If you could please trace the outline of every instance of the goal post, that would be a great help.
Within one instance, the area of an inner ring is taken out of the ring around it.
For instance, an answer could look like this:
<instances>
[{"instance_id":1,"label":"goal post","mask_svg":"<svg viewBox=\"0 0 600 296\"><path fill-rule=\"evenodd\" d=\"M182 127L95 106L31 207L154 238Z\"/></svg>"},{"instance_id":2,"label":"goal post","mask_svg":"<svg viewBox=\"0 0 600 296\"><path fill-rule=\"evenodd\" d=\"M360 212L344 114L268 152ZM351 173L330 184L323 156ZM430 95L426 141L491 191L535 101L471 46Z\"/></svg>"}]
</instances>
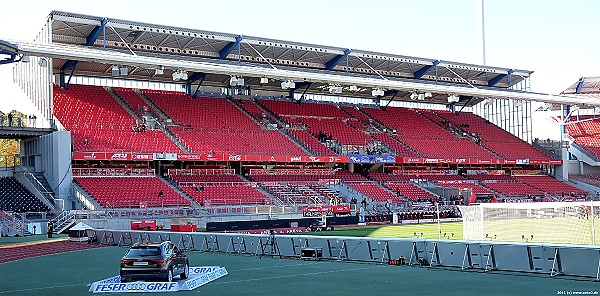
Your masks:
<instances>
[{"instance_id":1,"label":"goal post","mask_svg":"<svg viewBox=\"0 0 600 296\"><path fill-rule=\"evenodd\" d=\"M570 243L575 244L594 244L600 241L600 237L598 232L600 209L600 202L529 202L527 203L489 203L466 206L459 206L463 219L463 239L481 241L487 240L521 242Z\"/></svg>"}]
</instances>

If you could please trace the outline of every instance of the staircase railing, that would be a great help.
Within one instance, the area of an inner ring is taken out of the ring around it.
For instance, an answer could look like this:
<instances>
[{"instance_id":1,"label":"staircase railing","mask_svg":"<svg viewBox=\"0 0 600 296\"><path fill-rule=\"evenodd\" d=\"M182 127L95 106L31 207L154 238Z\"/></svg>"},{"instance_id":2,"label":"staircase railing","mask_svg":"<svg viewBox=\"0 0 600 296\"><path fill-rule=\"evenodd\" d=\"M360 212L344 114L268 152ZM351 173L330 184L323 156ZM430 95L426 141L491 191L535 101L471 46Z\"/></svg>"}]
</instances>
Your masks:
<instances>
[{"instance_id":1,"label":"staircase railing","mask_svg":"<svg viewBox=\"0 0 600 296\"><path fill-rule=\"evenodd\" d=\"M69 227L75 222L75 213L72 211L62 211L58 216L51 220L54 225L54 232L58 234L62 233L64 231Z\"/></svg>"}]
</instances>

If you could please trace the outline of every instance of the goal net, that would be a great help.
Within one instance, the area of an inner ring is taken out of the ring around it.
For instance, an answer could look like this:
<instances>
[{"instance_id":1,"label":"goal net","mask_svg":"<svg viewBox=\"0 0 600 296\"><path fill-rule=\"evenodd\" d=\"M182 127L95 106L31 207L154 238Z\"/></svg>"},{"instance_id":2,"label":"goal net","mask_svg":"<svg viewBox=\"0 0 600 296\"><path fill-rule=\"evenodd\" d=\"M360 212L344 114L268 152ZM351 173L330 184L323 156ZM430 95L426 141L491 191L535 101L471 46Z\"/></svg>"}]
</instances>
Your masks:
<instances>
[{"instance_id":1,"label":"goal net","mask_svg":"<svg viewBox=\"0 0 600 296\"><path fill-rule=\"evenodd\" d=\"M600 242L599 222L600 208L600 202L542 202L538 203L490 203L467 206L460 206L463 219L463 240L489 240L523 242L548 242L582 244L594 244Z\"/></svg>"}]
</instances>

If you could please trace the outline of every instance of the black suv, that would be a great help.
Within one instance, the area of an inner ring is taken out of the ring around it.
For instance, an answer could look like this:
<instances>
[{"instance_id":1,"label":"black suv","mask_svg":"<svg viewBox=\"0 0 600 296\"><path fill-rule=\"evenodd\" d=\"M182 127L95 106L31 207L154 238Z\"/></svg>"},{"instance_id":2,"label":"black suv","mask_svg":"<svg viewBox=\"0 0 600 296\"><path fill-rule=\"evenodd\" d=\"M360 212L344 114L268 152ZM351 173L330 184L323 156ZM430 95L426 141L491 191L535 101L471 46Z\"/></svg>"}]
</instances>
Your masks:
<instances>
[{"instance_id":1,"label":"black suv","mask_svg":"<svg viewBox=\"0 0 600 296\"><path fill-rule=\"evenodd\" d=\"M153 243L143 242L135 243L121 260L120 271L121 281L156 279L165 280L171 282L175 276L179 275L181 279L186 279L189 275L189 262L187 256L181 251L171 241L166 241L161 243Z\"/></svg>"}]
</instances>

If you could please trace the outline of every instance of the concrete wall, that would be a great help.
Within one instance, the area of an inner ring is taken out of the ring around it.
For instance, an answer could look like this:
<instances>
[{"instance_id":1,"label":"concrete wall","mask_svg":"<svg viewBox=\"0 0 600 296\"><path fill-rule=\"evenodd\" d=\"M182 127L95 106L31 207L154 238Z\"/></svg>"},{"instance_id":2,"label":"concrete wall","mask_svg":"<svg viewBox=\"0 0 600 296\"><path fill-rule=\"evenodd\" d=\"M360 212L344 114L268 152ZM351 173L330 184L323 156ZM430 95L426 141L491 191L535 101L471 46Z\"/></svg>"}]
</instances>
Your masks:
<instances>
[{"instance_id":1,"label":"concrete wall","mask_svg":"<svg viewBox=\"0 0 600 296\"><path fill-rule=\"evenodd\" d=\"M51 134L23 141L21 148L21 157L28 159L27 164L29 171L43 172L45 177L52 189L56 188L55 193L55 198L64 200L65 208L67 210L71 208L71 187L72 177L70 165L72 160L71 143L71 134L67 131L58 131Z\"/></svg>"}]
</instances>

